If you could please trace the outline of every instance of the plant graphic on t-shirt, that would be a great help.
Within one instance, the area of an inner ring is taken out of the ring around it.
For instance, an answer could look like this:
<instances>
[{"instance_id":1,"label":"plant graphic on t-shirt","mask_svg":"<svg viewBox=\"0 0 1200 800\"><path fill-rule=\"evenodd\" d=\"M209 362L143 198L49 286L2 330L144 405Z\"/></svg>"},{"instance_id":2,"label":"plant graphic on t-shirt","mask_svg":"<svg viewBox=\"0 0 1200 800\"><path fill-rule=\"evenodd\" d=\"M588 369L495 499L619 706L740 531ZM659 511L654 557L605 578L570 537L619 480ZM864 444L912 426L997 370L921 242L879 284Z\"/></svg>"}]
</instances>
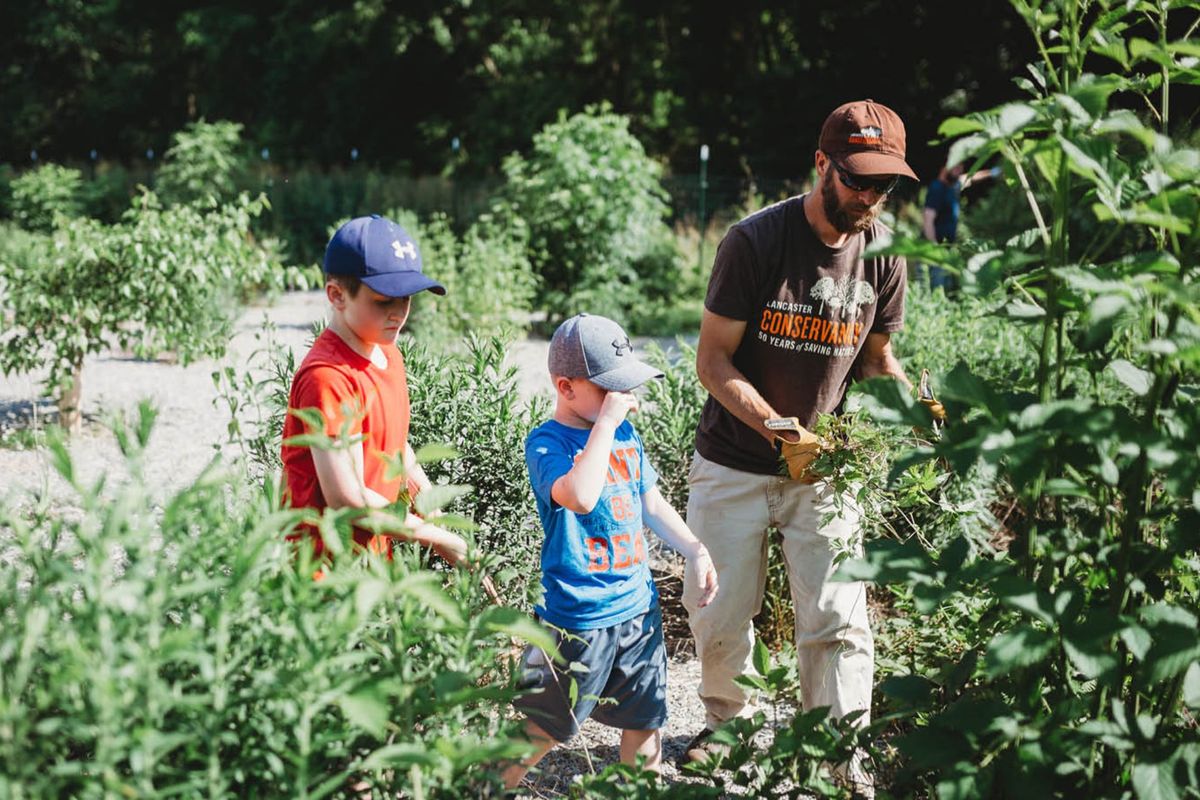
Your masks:
<instances>
[{"instance_id":1,"label":"plant graphic on t-shirt","mask_svg":"<svg viewBox=\"0 0 1200 800\"><path fill-rule=\"evenodd\" d=\"M826 303L834 310L836 316L844 317L858 314L858 307L876 300L875 292L868 282L852 280L851 276L846 276L838 280L828 277L821 278L813 286L810 291L812 298L821 302L818 314L823 314Z\"/></svg>"}]
</instances>

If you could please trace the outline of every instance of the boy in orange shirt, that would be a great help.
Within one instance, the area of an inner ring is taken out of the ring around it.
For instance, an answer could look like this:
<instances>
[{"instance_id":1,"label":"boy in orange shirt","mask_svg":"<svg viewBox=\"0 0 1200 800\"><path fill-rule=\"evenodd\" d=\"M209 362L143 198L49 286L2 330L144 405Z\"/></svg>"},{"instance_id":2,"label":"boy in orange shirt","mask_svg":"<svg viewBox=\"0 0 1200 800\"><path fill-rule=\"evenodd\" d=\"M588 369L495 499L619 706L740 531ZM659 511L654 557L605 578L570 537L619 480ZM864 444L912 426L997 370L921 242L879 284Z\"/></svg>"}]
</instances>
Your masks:
<instances>
[{"instance_id":1,"label":"boy in orange shirt","mask_svg":"<svg viewBox=\"0 0 1200 800\"><path fill-rule=\"evenodd\" d=\"M396 223L376 215L352 219L336 231L324 252L325 291L332 307L330 324L319 336L293 378L282 439L310 432L292 410L314 408L322 412L326 437L362 437L351 446L322 449L285 445L281 448L288 504L298 508L384 508L397 501L405 479L387 479L387 459L402 456L410 497L431 486L408 443L410 412L404 360L394 341L408 318L412 296L425 290L444 295L446 288L422 272L421 256L412 238ZM408 513L403 529L374 534L356 526L353 537L358 545L388 555L391 537L428 544L453 565L466 557L466 542L460 537ZM317 558L325 551L320 535L309 529Z\"/></svg>"}]
</instances>

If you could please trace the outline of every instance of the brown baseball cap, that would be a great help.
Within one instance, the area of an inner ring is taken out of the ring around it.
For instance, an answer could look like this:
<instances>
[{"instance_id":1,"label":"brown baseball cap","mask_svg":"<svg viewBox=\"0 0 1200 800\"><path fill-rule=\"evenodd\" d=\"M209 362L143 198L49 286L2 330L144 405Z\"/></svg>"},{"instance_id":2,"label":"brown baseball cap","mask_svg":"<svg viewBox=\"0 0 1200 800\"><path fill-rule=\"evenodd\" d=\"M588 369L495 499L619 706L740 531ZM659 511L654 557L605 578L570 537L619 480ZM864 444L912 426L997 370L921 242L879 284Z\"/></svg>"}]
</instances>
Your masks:
<instances>
[{"instance_id":1,"label":"brown baseball cap","mask_svg":"<svg viewBox=\"0 0 1200 800\"><path fill-rule=\"evenodd\" d=\"M833 111L827 118L822 127L819 140L819 148L850 172L863 175L901 175L917 180L917 175L905 161L906 142L904 125L899 116L888 107L869 99L844 104Z\"/></svg>"}]
</instances>

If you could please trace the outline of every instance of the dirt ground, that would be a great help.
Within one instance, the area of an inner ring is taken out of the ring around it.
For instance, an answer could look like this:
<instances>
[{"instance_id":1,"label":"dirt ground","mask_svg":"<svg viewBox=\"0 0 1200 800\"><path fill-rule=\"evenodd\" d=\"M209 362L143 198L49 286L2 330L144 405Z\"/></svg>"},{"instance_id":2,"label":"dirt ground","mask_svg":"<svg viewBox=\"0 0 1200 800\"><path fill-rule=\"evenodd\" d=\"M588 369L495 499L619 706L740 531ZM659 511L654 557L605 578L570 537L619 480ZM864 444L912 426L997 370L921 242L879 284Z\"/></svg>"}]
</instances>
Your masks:
<instances>
[{"instance_id":1,"label":"dirt ground","mask_svg":"<svg viewBox=\"0 0 1200 800\"><path fill-rule=\"evenodd\" d=\"M87 485L103 477L112 482L121 478L123 461L106 421L114 414L133 414L141 400L152 401L159 413L146 458L146 474L156 480L164 496L194 480L213 459L233 455L224 444L229 411L220 400L212 374L226 365L242 368L262 342L256 337L270 321L277 341L293 349L298 363L308 349L312 324L325 313L325 296L321 292L288 293L267 307L251 307L241 317L233 331L227 356L222 361L203 361L184 366L163 361L144 361L113 353L87 358L83 373L84 430L69 442L77 473ZM71 489L53 470L43 449L28 443L29 433L55 414L53 403L40 397L39 382L44 375L36 374L0 377L0 502L26 504L32 494L49 494L54 502L71 505ZM685 622L672 595L678 590L663 586L669 661L669 720L664 731L665 776L672 780L678 777L672 762L693 734L703 726L703 709L696 695L700 665L694 660ZM587 771L589 760L597 770L616 761L619 732L589 720L576 740L552 753L525 787L532 797L564 796L573 776ZM509 349L509 360L518 367L520 392L525 399L539 393L550 394L546 373L547 340L532 338L517 342Z\"/></svg>"}]
</instances>

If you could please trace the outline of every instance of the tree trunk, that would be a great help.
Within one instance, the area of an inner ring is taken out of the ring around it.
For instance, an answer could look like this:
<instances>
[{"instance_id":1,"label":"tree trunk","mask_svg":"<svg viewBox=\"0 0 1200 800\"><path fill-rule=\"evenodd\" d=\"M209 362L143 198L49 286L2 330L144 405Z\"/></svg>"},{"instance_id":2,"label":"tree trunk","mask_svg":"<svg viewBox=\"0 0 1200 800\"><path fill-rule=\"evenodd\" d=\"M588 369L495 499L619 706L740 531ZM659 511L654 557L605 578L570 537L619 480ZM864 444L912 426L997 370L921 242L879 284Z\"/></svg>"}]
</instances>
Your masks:
<instances>
[{"instance_id":1,"label":"tree trunk","mask_svg":"<svg viewBox=\"0 0 1200 800\"><path fill-rule=\"evenodd\" d=\"M58 403L59 419L60 426L68 433L73 435L80 432L82 425L81 400L82 379L82 359L74 365L70 380L61 386Z\"/></svg>"}]
</instances>

